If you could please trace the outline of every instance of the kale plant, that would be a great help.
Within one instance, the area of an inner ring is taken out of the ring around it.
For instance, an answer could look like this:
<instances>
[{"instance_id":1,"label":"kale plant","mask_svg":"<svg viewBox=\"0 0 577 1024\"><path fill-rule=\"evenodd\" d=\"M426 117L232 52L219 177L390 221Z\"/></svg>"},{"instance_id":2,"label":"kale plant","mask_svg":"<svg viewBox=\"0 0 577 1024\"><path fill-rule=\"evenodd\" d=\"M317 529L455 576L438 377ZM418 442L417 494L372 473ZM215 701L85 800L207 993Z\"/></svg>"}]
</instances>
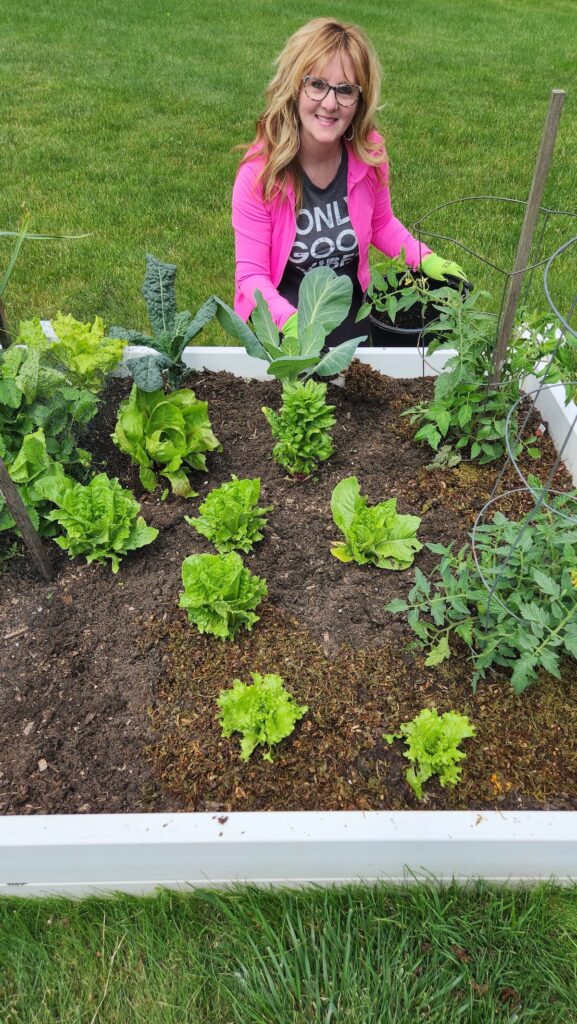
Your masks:
<instances>
[{"instance_id":1,"label":"kale plant","mask_svg":"<svg viewBox=\"0 0 577 1024\"><path fill-rule=\"evenodd\" d=\"M350 364L358 344L366 339L366 335L347 341L323 353L326 337L345 319L351 304L353 287L350 279L336 274L330 267L315 268L305 275L299 289L297 317L297 336L286 334L281 339L281 333L273 321L267 304L259 290L255 291L256 306L252 314L253 332L243 320L220 300L216 300L216 317L226 331L245 346L247 353L268 363L267 372L278 379L295 382L299 377L306 379L314 374L325 377L340 373Z\"/></svg>"},{"instance_id":2,"label":"kale plant","mask_svg":"<svg viewBox=\"0 0 577 1024\"><path fill-rule=\"evenodd\" d=\"M389 499L374 506L368 506L367 498L361 496L357 477L348 477L335 486L331 500L331 507L334 521L345 536L345 540L331 548L331 553L341 561L346 562L355 561L359 564L371 563L382 569L404 570L412 564L416 552L423 547L415 536L421 521L419 517L408 515L401 515L396 512L396 499Z\"/></svg>"},{"instance_id":3,"label":"kale plant","mask_svg":"<svg viewBox=\"0 0 577 1024\"><path fill-rule=\"evenodd\" d=\"M249 552L255 543L263 539L263 530L267 522L266 513L272 510L272 506L258 507L260 492L260 479L238 479L233 473L232 480L211 491L199 508L200 515L197 519L185 516L185 520L212 543L220 553L235 551Z\"/></svg>"},{"instance_id":4,"label":"kale plant","mask_svg":"<svg viewBox=\"0 0 577 1024\"><path fill-rule=\"evenodd\" d=\"M110 479L104 472L93 477L89 484L84 485L68 480L66 486L56 492L51 485L49 493L50 500L58 507L45 516L48 520L59 524L66 533L55 538L55 542L72 557L85 554L87 563L111 561L112 572L117 573L121 558L129 552L149 544L156 538L159 530L148 526L143 518L139 516L140 506L130 491L122 487L116 479Z\"/></svg>"},{"instance_id":5,"label":"kale plant","mask_svg":"<svg viewBox=\"0 0 577 1024\"><path fill-rule=\"evenodd\" d=\"M263 753L263 760L273 761L272 747L293 732L296 723L308 710L308 705L299 706L291 693L285 689L282 676L252 672L253 684L246 684L238 679L233 680L232 688L221 691L217 700L223 737L230 737L234 731L242 733L240 759L247 762L257 745L263 745L267 748Z\"/></svg>"},{"instance_id":6,"label":"kale plant","mask_svg":"<svg viewBox=\"0 0 577 1024\"><path fill-rule=\"evenodd\" d=\"M510 520L498 511L490 524L477 527L475 544L480 570L489 587L496 587L489 601L489 591L480 576L470 546L464 546L456 553L441 544L427 544L430 550L442 557L429 579L416 569L415 583L406 600L396 598L385 607L392 612L406 612L409 624L418 637L416 644L429 652L425 664L432 667L451 657L455 641L459 639L468 647L473 665L473 688L489 669L502 668L510 670L512 687L519 693L536 680L541 669L561 679L560 661L563 656L577 659L577 595L575 570L577 566L577 491L550 499L551 508L573 518L572 522L543 507L521 523Z\"/></svg>"},{"instance_id":7,"label":"kale plant","mask_svg":"<svg viewBox=\"0 0 577 1024\"><path fill-rule=\"evenodd\" d=\"M466 716L451 711L439 716L437 710L424 708L411 722L402 723L399 734L385 734L385 739L390 743L396 738L404 738L408 748L403 755L412 762L412 767L406 770L406 779L418 798L422 800L422 786L434 775L438 775L441 786L455 786L460 779L462 769L458 763L467 756L458 746L464 739L476 736L475 728Z\"/></svg>"},{"instance_id":8,"label":"kale plant","mask_svg":"<svg viewBox=\"0 0 577 1024\"><path fill-rule=\"evenodd\" d=\"M235 552L216 555L202 554L187 556L182 565L182 575L184 590L180 597L179 606L187 611L189 621L196 625L200 633L208 633L223 639L232 639L241 628L249 630L260 617L253 612L268 592L266 582L244 567L241 557Z\"/></svg>"},{"instance_id":9,"label":"kale plant","mask_svg":"<svg viewBox=\"0 0 577 1024\"><path fill-rule=\"evenodd\" d=\"M175 280L177 271L176 265L161 262L150 253L146 257L146 269L142 293L146 303L152 335L116 326L110 328L109 337L121 339L133 345L143 345L155 351L125 360L126 365L139 389L151 393L162 388L165 380L174 388L180 387L190 371L182 360L183 350L213 317L216 310L216 300L211 298L205 302L194 316L188 311L177 311Z\"/></svg>"},{"instance_id":10,"label":"kale plant","mask_svg":"<svg viewBox=\"0 0 577 1024\"><path fill-rule=\"evenodd\" d=\"M326 403L327 384L312 380L283 383L282 406L278 414L268 407L261 409L270 425L273 437L280 439L273 449L273 459L293 476L308 476L315 470L319 462L327 460L333 452L333 448L330 431L335 421L333 413L335 407Z\"/></svg>"},{"instance_id":11,"label":"kale plant","mask_svg":"<svg viewBox=\"0 0 577 1024\"><path fill-rule=\"evenodd\" d=\"M112 439L120 450L131 456L132 462L140 466L140 480L145 489L152 491L157 484L157 473L167 478L175 495L189 498L197 493L191 487L185 467L206 471L205 453L220 449L220 443L213 433L208 416L208 403L197 399L191 389L183 389L166 394L161 390L146 393L135 384L128 399L121 403Z\"/></svg>"}]
</instances>

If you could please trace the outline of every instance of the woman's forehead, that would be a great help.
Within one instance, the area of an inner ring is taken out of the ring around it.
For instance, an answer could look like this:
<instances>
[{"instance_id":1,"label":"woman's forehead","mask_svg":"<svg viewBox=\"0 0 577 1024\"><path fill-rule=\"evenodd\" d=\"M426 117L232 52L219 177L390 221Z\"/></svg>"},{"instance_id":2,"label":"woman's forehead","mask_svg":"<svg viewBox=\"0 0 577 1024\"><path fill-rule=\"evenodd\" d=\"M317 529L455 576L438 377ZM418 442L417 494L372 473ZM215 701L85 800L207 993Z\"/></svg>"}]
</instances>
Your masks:
<instances>
[{"instance_id":1,"label":"woman's forehead","mask_svg":"<svg viewBox=\"0 0 577 1024\"><path fill-rule=\"evenodd\" d=\"M345 53L341 54L337 53L327 61L315 64L311 69L309 73L326 79L331 82L336 83L343 81L348 81L355 84L356 79L353 65L349 55Z\"/></svg>"}]
</instances>

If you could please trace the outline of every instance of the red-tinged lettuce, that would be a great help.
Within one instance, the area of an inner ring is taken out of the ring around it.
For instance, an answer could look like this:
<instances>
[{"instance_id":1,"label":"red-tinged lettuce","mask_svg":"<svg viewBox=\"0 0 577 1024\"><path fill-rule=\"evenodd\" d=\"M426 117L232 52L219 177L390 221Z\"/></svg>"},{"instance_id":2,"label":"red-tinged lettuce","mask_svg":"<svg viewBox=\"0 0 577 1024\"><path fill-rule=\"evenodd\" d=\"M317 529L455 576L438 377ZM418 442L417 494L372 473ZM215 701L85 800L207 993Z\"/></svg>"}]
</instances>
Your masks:
<instances>
[{"instance_id":1,"label":"red-tinged lettuce","mask_svg":"<svg viewBox=\"0 0 577 1024\"><path fill-rule=\"evenodd\" d=\"M267 583L244 567L241 557L235 552L217 555L203 554L186 557L181 568L184 591L180 596L179 607L186 609L189 619L201 633L208 633L223 639L233 639L236 633L243 628L250 630L259 617L253 612L268 592Z\"/></svg>"},{"instance_id":2,"label":"red-tinged lettuce","mask_svg":"<svg viewBox=\"0 0 577 1024\"><path fill-rule=\"evenodd\" d=\"M143 518L139 516L140 506L130 491L122 487L117 479L111 479L103 473L94 477L87 486L68 480L66 488L58 494L51 492L50 499L58 507L47 515L48 519L59 524L65 532L63 536L55 538L55 542L72 557L85 554L87 562L104 562L109 559L114 573L118 572L120 559L129 552L149 544L158 536L158 530L148 526Z\"/></svg>"},{"instance_id":3,"label":"red-tinged lettuce","mask_svg":"<svg viewBox=\"0 0 577 1024\"><path fill-rule=\"evenodd\" d=\"M232 480L211 491L200 506L198 519L186 516L185 520L212 543L221 554L235 550L249 552L255 543L263 539L263 530L267 523L266 514L272 507L257 507L260 494L260 479L238 479L233 473Z\"/></svg>"},{"instance_id":4,"label":"red-tinged lettuce","mask_svg":"<svg viewBox=\"0 0 577 1024\"><path fill-rule=\"evenodd\" d=\"M140 480L145 489L153 491L158 482L157 473L167 478L171 485L173 493L181 497L191 497L195 495L184 467L206 471L205 453L220 449L220 443L213 433L207 413L209 403L198 400L192 390L184 389L166 394L161 391L143 392L134 385L128 399L121 403L112 439L121 451L131 456L132 462L140 466Z\"/></svg>"},{"instance_id":5,"label":"red-tinged lettuce","mask_svg":"<svg viewBox=\"0 0 577 1024\"><path fill-rule=\"evenodd\" d=\"M418 798L422 800L422 785L434 775L438 775L441 786L456 785L460 779L461 771L458 762L465 758L466 754L458 748L463 739L476 736L476 729L466 716L450 711L440 716L436 709L425 708L410 722L402 723L399 734L386 734L385 739L390 743L396 738L404 738L408 748L404 753L405 757L412 762L412 767L406 770L406 779Z\"/></svg>"},{"instance_id":6,"label":"red-tinged lettuce","mask_svg":"<svg viewBox=\"0 0 577 1024\"><path fill-rule=\"evenodd\" d=\"M374 506L368 506L366 497L361 496L357 477L349 477L337 484L333 491L331 505L334 521L345 536L345 542L340 542L331 548L331 553L341 561L346 562L355 561L359 564L373 563L380 568L394 570L403 570L408 568L414 560L414 554L423 547L415 536L421 521L419 517L398 514L396 510L396 499L389 499Z\"/></svg>"},{"instance_id":7,"label":"red-tinged lettuce","mask_svg":"<svg viewBox=\"0 0 577 1024\"><path fill-rule=\"evenodd\" d=\"M293 732L296 723L308 710L308 705L299 706L291 693L285 689L282 678L278 675L253 672L253 683L249 685L236 678L230 689L221 691L217 701L220 711L220 719L223 737L230 737L234 731L242 733L240 759L247 762L255 747L262 744L267 748L263 753L263 760L273 761L271 748Z\"/></svg>"}]
</instances>

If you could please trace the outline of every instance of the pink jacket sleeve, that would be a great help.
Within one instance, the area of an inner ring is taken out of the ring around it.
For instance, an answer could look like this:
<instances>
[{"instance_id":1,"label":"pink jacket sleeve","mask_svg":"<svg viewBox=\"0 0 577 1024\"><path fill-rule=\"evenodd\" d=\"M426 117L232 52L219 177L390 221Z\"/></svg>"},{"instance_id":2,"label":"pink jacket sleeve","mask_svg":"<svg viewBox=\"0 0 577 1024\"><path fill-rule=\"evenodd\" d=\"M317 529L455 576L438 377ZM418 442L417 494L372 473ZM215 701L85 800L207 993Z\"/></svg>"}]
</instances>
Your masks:
<instances>
[{"instance_id":1,"label":"pink jacket sleeve","mask_svg":"<svg viewBox=\"0 0 577 1024\"><path fill-rule=\"evenodd\" d=\"M424 256L433 251L409 233L408 229L394 216L388 183L388 167L384 166L383 170L385 175L384 179L377 178L375 186L375 202L372 225L372 232L371 243L388 256L393 257L400 255L402 248L405 252L406 263L415 270Z\"/></svg>"},{"instance_id":2,"label":"pink jacket sleeve","mask_svg":"<svg viewBox=\"0 0 577 1024\"><path fill-rule=\"evenodd\" d=\"M232 220L235 236L235 280L237 292L241 293L254 309L254 292L259 289L268 305L274 321L280 328L295 311L294 307L280 295L272 279L271 258L272 227L270 210L263 199L261 186L256 181L259 163L251 161L240 166L233 188L232 203Z\"/></svg>"}]
</instances>

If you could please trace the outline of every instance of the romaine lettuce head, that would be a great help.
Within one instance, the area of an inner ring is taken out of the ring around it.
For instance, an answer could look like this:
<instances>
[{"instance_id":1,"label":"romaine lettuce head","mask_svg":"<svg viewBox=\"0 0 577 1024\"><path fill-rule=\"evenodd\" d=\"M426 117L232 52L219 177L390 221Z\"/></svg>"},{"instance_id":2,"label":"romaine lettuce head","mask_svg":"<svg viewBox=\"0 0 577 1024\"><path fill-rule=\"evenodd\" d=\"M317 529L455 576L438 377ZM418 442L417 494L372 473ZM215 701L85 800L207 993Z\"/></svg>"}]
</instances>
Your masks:
<instances>
[{"instance_id":1,"label":"romaine lettuce head","mask_svg":"<svg viewBox=\"0 0 577 1024\"><path fill-rule=\"evenodd\" d=\"M184 389L166 394L161 391L143 392L134 385L129 398L120 405L117 422L112 438L120 450L130 455L133 462L140 466L141 484L148 490L153 490L157 484L157 472L168 479L175 494L182 497L196 496L183 466L206 471L205 453L222 447L212 431L207 411L209 403L198 400L192 390Z\"/></svg>"},{"instance_id":2,"label":"romaine lettuce head","mask_svg":"<svg viewBox=\"0 0 577 1024\"><path fill-rule=\"evenodd\" d=\"M417 516L399 515L396 510L396 499L389 499L374 506L368 506L366 497L361 496L357 477L349 477L337 484L333 491L331 505L334 521L347 539L331 548L331 553L342 562L355 561L359 564L373 563L380 568L394 570L404 570L412 564L415 554L422 546L415 536L421 520Z\"/></svg>"},{"instance_id":3,"label":"romaine lettuce head","mask_svg":"<svg viewBox=\"0 0 577 1024\"><path fill-rule=\"evenodd\" d=\"M257 745L265 745L267 749L263 753L264 760L273 761L271 747L291 734L297 721L308 711L308 705L298 706L294 697L284 686L283 680L279 675L251 673L253 684L247 685L238 679L234 680L231 688L221 692L217 700L220 710L220 717L223 737L229 737L234 732L243 732L240 759L246 762Z\"/></svg>"},{"instance_id":4,"label":"romaine lettuce head","mask_svg":"<svg viewBox=\"0 0 577 1024\"><path fill-rule=\"evenodd\" d=\"M186 557L181 568L184 590L180 597L179 606L186 609L189 620L196 625L201 633L208 633L224 639L232 639L242 627L250 630L259 617L253 612L268 592L267 583L244 567L241 557L235 552L217 555L203 554Z\"/></svg>"},{"instance_id":5,"label":"romaine lettuce head","mask_svg":"<svg viewBox=\"0 0 577 1024\"><path fill-rule=\"evenodd\" d=\"M221 554L234 550L249 552L255 543L263 538L262 531L267 523L266 514L273 507L259 508L258 503L260 492L260 479L238 479L233 473L232 480L211 491L200 506L200 516L195 519L185 515L185 520L201 534L211 541Z\"/></svg>"},{"instance_id":6,"label":"romaine lettuce head","mask_svg":"<svg viewBox=\"0 0 577 1024\"><path fill-rule=\"evenodd\" d=\"M121 557L130 551L152 543L159 531L147 525L142 517L138 516L140 506L131 492L120 485L117 479L110 479L104 472L95 476L87 486L68 480L68 487L57 497L50 498L59 506L46 517L59 524L65 531L64 536L56 537L56 543L73 557L82 554L86 555L87 562L103 562L110 558L113 573L118 572Z\"/></svg>"}]
</instances>

